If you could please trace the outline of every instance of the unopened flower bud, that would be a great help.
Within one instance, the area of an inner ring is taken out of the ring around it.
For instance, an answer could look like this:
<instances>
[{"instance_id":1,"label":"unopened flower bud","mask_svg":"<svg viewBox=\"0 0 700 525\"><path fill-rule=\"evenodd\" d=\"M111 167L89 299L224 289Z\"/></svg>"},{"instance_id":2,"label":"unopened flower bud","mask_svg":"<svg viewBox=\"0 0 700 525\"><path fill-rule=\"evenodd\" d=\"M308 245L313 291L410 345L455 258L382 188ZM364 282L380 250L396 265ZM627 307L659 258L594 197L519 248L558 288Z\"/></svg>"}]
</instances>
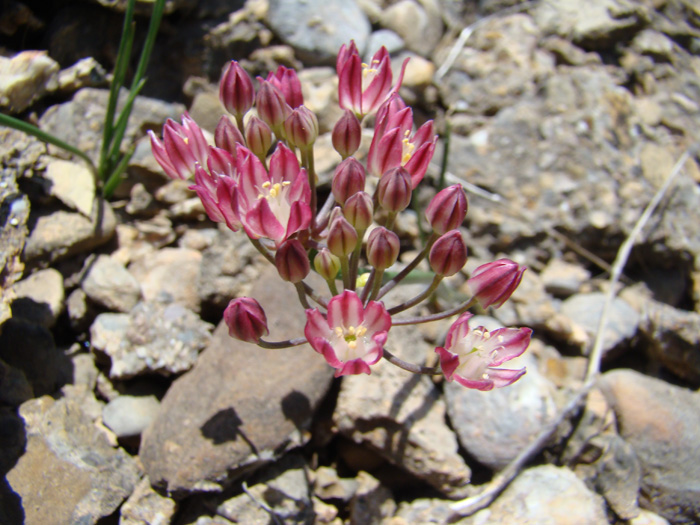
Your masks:
<instances>
[{"instance_id":1,"label":"unopened flower bud","mask_svg":"<svg viewBox=\"0 0 700 525\"><path fill-rule=\"evenodd\" d=\"M377 195L378 201L381 207L390 212L399 212L405 209L409 205L412 194L411 176L403 167L397 167L389 170L383 174L379 181L377 189Z\"/></svg>"},{"instance_id":2,"label":"unopened flower bud","mask_svg":"<svg viewBox=\"0 0 700 525\"><path fill-rule=\"evenodd\" d=\"M435 233L441 235L451 230L458 228L463 222L466 215L468 205L466 195L461 185L457 184L448 187L440 191L430 202L426 210L426 216Z\"/></svg>"},{"instance_id":3,"label":"unopened flower bud","mask_svg":"<svg viewBox=\"0 0 700 525\"><path fill-rule=\"evenodd\" d=\"M292 111L287 103L284 96L273 84L258 77L258 79L261 83L256 96L255 104L259 117L269 125L273 129L278 130Z\"/></svg>"},{"instance_id":4,"label":"unopened flower bud","mask_svg":"<svg viewBox=\"0 0 700 525\"><path fill-rule=\"evenodd\" d=\"M332 143L335 150L344 158L349 157L357 151L361 142L361 125L358 119L351 110L346 109L343 115L335 125L332 131Z\"/></svg>"},{"instance_id":5,"label":"unopened flower bud","mask_svg":"<svg viewBox=\"0 0 700 525\"><path fill-rule=\"evenodd\" d=\"M252 107L255 93L252 81L248 75L236 61L231 61L226 67L222 76L219 87L219 97L222 103L228 112L234 115L239 119Z\"/></svg>"},{"instance_id":6,"label":"unopened flower bud","mask_svg":"<svg viewBox=\"0 0 700 525\"><path fill-rule=\"evenodd\" d=\"M344 216L348 221L357 231L364 232L373 223L373 214L374 210L371 196L365 192L360 191L348 198L345 202L343 209Z\"/></svg>"},{"instance_id":7,"label":"unopened flower bud","mask_svg":"<svg viewBox=\"0 0 700 525\"><path fill-rule=\"evenodd\" d=\"M220 119L215 130L214 135L215 145L219 148L223 149L235 156L236 152L236 144L246 145L244 139L241 133L235 124L230 119L227 115L223 115Z\"/></svg>"},{"instance_id":8,"label":"unopened flower bud","mask_svg":"<svg viewBox=\"0 0 700 525\"><path fill-rule=\"evenodd\" d=\"M332 254L338 257L346 256L354 250L358 241L358 236L356 231L350 223L341 215L335 217L331 222L328 235L327 242L328 247Z\"/></svg>"},{"instance_id":9,"label":"unopened flower bud","mask_svg":"<svg viewBox=\"0 0 700 525\"><path fill-rule=\"evenodd\" d=\"M332 280L336 278L341 267L339 259L326 248L324 246L317 254L314 259L314 266L317 272L326 280Z\"/></svg>"},{"instance_id":10,"label":"unopened flower bud","mask_svg":"<svg viewBox=\"0 0 700 525\"><path fill-rule=\"evenodd\" d=\"M269 126L262 120L255 116L251 116L247 122L245 128L245 139L249 149L260 159L265 159L272 143L272 132Z\"/></svg>"},{"instance_id":11,"label":"unopened flower bud","mask_svg":"<svg viewBox=\"0 0 700 525\"><path fill-rule=\"evenodd\" d=\"M269 334L266 317L264 311L260 305L255 299L247 297L242 297L231 301L223 313L224 320L228 327L230 336L246 342L257 343L262 336Z\"/></svg>"},{"instance_id":12,"label":"unopened flower bud","mask_svg":"<svg viewBox=\"0 0 700 525\"><path fill-rule=\"evenodd\" d=\"M399 255L400 243L398 236L393 232L383 227L377 227L370 233L367 243L367 258L371 266L382 272L395 263Z\"/></svg>"},{"instance_id":13,"label":"unopened flower bud","mask_svg":"<svg viewBox=\"0 0 700 525\"><path fill-rule=\"evenodd\" d=\"M296 239L288 239L279 246L275 255L275 264L280 276L283 280L295 283L301 282L310 272L310 265L307 253L300 241Z\"/></svg>"},{"instance_id":14,"label":"unopened flower bud","mask_svg":"<svg viewBox=\"0 0 700 525\"><path fill-rule=\"evenodd\" d=\"M284 126L285 136L289 145L301 149L308 149L314 143L318 136L319 130L317 117L314 113L304 106L300 106L294 109L284 122Z\"/></svg>"},{"instance_id":15,"label":"unopened flower bud","mask_svg":"<svg viewBox=\"0 0 700 525\"><path fill-rule=\"evenodd\" d=\"M479 266L472 274L467 282L474 295L484 308L491 306L498 308L509 298L518 286L526 268L519 265L513 261L505 258Z\"/></svg>"},{"instance_id":16,"label":"unopened flower bud","mask_svg":"<svg viewBox=\"0 0 700 525\"><path fill-rule=\"evenodd\" d=\"M288 105L292 108L296 108L304 104L301 83L295 70L284 66L280 65L275 73L270 72L266 80L274 85L283 95Z\"/></svg>"},{"instance_id":17,"label":"unopened flower bud","mask_svg":"<svg viewBox=\"0 0 700 525\"><path fill-rule=\"evenodd\" d=\"M362 164L353 157L349 157L340 163L336 168L333 177L331 190L336 201L343 207L348 198L359 192L364 190L366 177L365 170Z\"/></svg>"},{"instance_id":18,"label":"unopened flower bud","mask_svg":"<svg viewBox=\"0 0 700 525\"><path fill-rule=\"evenodd\" d=\"M431 267L436 274L447 277L454 275L463 267L467 260L467 248L461 234L458 230L452 230L439 237L432 247L429 254L429 262Z\"/></svg>"}]
</instances>

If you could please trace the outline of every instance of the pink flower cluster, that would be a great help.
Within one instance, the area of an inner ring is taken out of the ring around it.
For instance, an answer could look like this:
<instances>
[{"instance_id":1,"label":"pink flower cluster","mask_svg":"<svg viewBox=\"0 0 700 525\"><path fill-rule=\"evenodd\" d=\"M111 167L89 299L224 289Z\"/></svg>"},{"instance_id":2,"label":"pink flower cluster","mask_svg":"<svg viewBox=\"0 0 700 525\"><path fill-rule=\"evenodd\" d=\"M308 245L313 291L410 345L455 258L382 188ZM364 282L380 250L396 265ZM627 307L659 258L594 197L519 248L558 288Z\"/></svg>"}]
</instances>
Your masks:
<instances>
[{"instance_id":1,"label":"pink flower cluster","mask_svg":"<svg viewBox=\"0 0 700 525\"><path fill-rule=\"evenodd\" d=\"M276 267L282 280L293 283L306 310L304 338L269 343L266 313L254 298L243 297L232 300L223 315L232 337L274 348L309 343L336 371L336 376L367 373L383 356L404 369L415 371L417 366L403 361L385 350L394 316L417 305L432 294L441 280L461 272L469 255L460 229L468 208L466 195L460 184L444 188L434 196L424 213L432 232L424 249L399 272L390 272L401 252L401 240L395 228L396 216L410 205L413 192L426 175L437 141L433 120L416 127L413 112L398 94L406 64L404 60L397 83L393 83L389 53L383 48L365 65L354 43L342 47L337 57L338 102L344 112L331 131L332 142L341 159L333 175L328 200L319 207L312 149L320 131L317 118L304 104L303 89L295 71L282 66L265 78L257 77L257 88L242 66L233 60L226 67L221 78L219 96L229 115L222 116L209 145L201 128L185 113L180 124L168 119L161 138L150 132L153 154L167 175L174 179L194 179L190 189L197 193L209 218L235 231L243 230L257 249ZM440 369L426 369L470 388L486 390L511 384L524 374L524 369L507 370L498 366L524 352L532 334L528 328L505 328L489 332L482 327L470 328L468 309L478 302L485 308L501 306L517 288L525 269L512 261L503 259L477 267L468 282L474 297L446 312L412 319L401 318L401 324L423 322L461 314L449 330L444 347L434 349L440 357ZM425 259L434 273L433 281L425 291L409 301L387 308L385 296ZM365 165L354 157L361 144L364 117L375 112L374 131ZM327 299L304 282L312 267L325 279L331 297Z\"/></svg>"}]
</instances>

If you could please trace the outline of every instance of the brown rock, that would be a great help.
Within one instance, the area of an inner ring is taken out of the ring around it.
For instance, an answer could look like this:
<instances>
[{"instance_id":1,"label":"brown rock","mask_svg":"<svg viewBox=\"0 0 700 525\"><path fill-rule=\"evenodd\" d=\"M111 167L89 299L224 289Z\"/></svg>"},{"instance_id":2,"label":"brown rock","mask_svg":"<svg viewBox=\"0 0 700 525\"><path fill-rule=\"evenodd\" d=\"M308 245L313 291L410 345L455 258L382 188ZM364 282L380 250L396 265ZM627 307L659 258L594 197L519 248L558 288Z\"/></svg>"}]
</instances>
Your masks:
<instances>
[{"instance_id":1,"label":"brown rock","mask_svg":"<svg viewBox=\"0 0 700 525\"><path fill-rule=\"evenodd\" d=\"M284 350L267 350L229 338L225 324L221 323L215 333L211 344L201 355L194 369L176 381L163 399L160 415L143 436L140 457L153 484L164 487L176 496L199 490L216 491L245 469L253 468L305 440L302 434L329 385L333 370L307 345ZM266 310L271 333L269 341L300 336L305 318L292 287L279 282L273 269L258 282L252 293Z\"/></svg>"}]
</instances>

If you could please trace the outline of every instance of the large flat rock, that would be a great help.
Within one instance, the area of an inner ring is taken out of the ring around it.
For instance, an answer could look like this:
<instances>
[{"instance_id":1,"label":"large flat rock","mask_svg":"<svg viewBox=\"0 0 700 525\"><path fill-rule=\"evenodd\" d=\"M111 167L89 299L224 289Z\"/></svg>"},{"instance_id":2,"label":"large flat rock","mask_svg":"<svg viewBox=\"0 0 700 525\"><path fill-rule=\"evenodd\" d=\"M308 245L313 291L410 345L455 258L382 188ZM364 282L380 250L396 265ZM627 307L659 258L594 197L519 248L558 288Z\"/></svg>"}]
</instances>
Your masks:
<instances>
[{"instance_id":1,"label":"large flat rock","mask_svg":"<svg viewBox=\"0 0 700 525\"><path fill-rule=\"evenodd\" d=\"M221 323L215 331L211 344L201 355L195 367L175 382L164 397L159 416L144 434L140 456L152 483L165 488L177 498L193 491L218 491L239 474L266 462L305 440L302 432L308 425L316 407L326 393L333 375L333 369L307 345L283 350L267 350L229 338L225 324ZM271 334L268 339L275 340L301 336L305 318L293 288L280 280L273 270L264 274L251 293L266 310Z\"/></svg>"}]
</instances>

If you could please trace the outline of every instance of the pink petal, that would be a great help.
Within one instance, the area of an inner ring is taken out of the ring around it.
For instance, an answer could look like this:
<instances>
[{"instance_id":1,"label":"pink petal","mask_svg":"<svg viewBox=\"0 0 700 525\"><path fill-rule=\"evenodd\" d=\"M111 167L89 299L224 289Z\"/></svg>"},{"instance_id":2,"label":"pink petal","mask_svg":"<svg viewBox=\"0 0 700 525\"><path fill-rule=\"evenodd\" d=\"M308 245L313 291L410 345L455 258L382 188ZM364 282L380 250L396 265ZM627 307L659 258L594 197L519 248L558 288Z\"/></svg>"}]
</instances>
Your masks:
<instances>
[{"instance_id":1,"label":"pink petal","mask_svg":"<svg viewBox=\"0 0 700 525\"><path fill-rule=\"evenodd\" d=\"M280 242L284 239L285 233L285 229L271 210L267 200L263 198L258 200L251 210L246 213L244 224L247 233L252 237L265 237Z\"/></svg>"},{"instance_id":2,"label":"pink petal","mask_svg":"<svg viewBox=\"0 0 700 525\"><path fill-rule=\"evenodd\" d=\"M364 309L361 301L355 292L346 290L340 294L335 296L329 301L327 317L329 326L334 327L347 327L351 326L356 327L362 323L364 315Z\"/></svg>"},{"instance_id":3,"label":"pink petal","mask_svg":"<svg viewBox=\"0 0 700 525\"><path fill-rule=\"evenodd\" d=\"M342 109L349 109L356 113L361 113L362 95L361 89L362 81L362 69L360 57L353 53L345 62L339 74L339 104Z\"/></svg>"},{"instance_id":4,"label":"pink petal","mask_svg":"<svg viewBox=\"0 0 700 525\"><path fill-rule=\"evenodd\" d=\"M417 149L404 167L411 175L411 180L412 188L415 189L421 181L427 171L430 162L433 156L435 147L435 143L425 143Z\"/></svg>"},{"instance_id":5,"label":"pink petal","mask_svg":"<svg viewBox=\"0 0 700 525\"><path fill-rule=\"evenodd\" d=\"M378 71L376 75L372 80L365 90L362 95L362 113L367 114L376 109L384 102L391 88L392 76L390 61L388 55L384 55L377 67ZM372 63L369 67L373 67Z\"/></svg>"},{"instance_id":6,"label":"pink petal","mask_svg":"<svg viewBox=\"0 0 700 525\"><path fill-rule=\"evenodd\" d=\"M475 380L462 377L458 375L453 375L454 379L460 384L468 388L474 389L482 391L489 391L493 389L495 385L493 381L489 380Z\"/></svg>"},{"instance_id":7,"label":"pink petal","mask_svg":"<svg viewBox=\"0 0 700 525\"><path fill-rule=\"evenodd\" d=\"M287 146L280 142L276 148L270 159L269 177L271 182L276 183L284 181L293 181L300 171L300 166L296 156Z\"/></svg>"},{"instance_id":8,"label":"pink petal","mask_svg":"<svg viewBox=\"0 0 700 525\"><path fill-rule=\"evenodd\" d=\"M180 178L179 172L175 168L169 158L163 144L156 136L153 131L148 132L151 142L152 152L156 160L170 178Z\"/></svg>"},{"instance_id":9,"label":"pink petal","mask_svg":"<svg viewBox=\"0 0 700 525\"><path fill-rule=\"evenodd\" d=\"M309 205L307 203L300 201L293 202L290 210L290 214L284 238L287 238L297 232L308 228L311 223L313 215Z\"/></svg>"},{"instance_id":10,"label":"pink petal","mask_svg":"<svg viewBox=\"0 0 700 525\"><path fill-rule=\"evenodd\" d=\"M448 381L452 381L454 372L459 365L459 360L458 356L448 351L442 347L435 348L435 352L439 355L441 368L445 377Z\"/></svg>"},{"instance_id":11,"label":"pink petal","mask_svg":"<svg viewBox=\"0 0 700 525\"><path fill-rule=\"evenodd\" d=\"M389 330L392 324L391 317L381 302L370 301L365 309L363 325L367 328L368 332L385 332Z\"/></svg>"},{"instance_id":12,"label":"pink petal","mask_svg":"<svg viewBox=\"0 0 700 525\"><path fill-rule=\"evenodd\" d=\"M495 358L492 362L490 366L497 366L505 362L523 354L529 345L532 333L532 330L528 328L502 328L491 332L490 340L497 341L501 338L504 340L498 343L502 345L499 349Z\"/></svg>"},{"instance_id":13,"label":"pink petal","mask_svg":"<svg viewBox=\"0 0 700 525\"><path fill-rule=\"evenodd\" d=\"M381 177L387 170L401 165L402 149L402 138L400 128L393 128L383 135L374 149L374 139L370 149L370 153L368 157L368 169L374 176Z\"/></svg>"},{"instance_id":14,"label":"pink petal","mask_svg":"<svg viewBox=\"0 0 700 525\"><path fill-rule=\"evenodd\" d=\"M304 330L305 337L310 341L314 339L328 339L333 336L333 334L329 326L327 321L317 308L313 309L307 309L305 312L307 320ZM319 350L312 344L317 351Z\"/></svg>"},{"instance_id":15,"label":"pink petal","mask_svg":"<svg viewBox=\"0 0 700 525\"><path fill-rule=\"evenodd\" d=\"M494 383L494 387L498 388L508 386L516 381L526 373L526 369L523 368L515 370L509 369L499 369L487 368L489 378Z\"/></svg>"},{"instance_id":16,"label":"pink petal","mask_svg":"<svg viewBox=\"0 0 700 525\"><path fill-rule=\"evenodd\" d=\"M459 341L465 337L469 332L469 319L474 315L468 312L464 312L450 327L446 338L446 348L452 348Z\"/></svg>"},{"instance_id":17,"label":"pink petal","mask_svg":"<svg viewBox=\"0 0 700 525\"><path fill-rule=\"evenodd\" d=\"M345 375L371 374L370 366L362 359L354 359L343 364L342 367L337 369L335 373L335 377L339 377Z\"/></svg>"}]
</instances>

